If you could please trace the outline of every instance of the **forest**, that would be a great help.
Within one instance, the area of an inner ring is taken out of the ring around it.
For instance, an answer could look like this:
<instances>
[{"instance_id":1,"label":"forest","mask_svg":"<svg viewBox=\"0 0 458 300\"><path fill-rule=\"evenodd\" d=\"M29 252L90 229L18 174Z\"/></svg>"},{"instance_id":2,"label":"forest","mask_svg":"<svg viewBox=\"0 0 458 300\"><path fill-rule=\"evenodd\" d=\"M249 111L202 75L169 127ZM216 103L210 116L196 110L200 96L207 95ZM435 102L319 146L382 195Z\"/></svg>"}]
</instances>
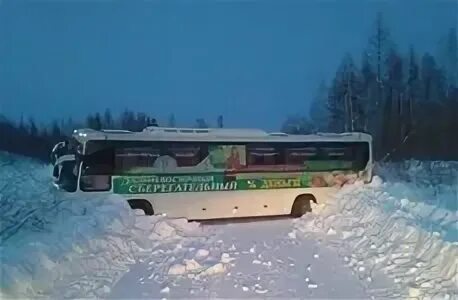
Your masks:
<instances>
[{"instance_id":1,"label":"forest","mask_svg":"<svg viewBox=\"0 0 458 300\"><path fill-rule=\"evenodd\" d=\"M398 160L411 158L425 160L458 160L458 52L456 27L444 31L444 37L438 37L437 55L418 53L413 45L406 53L399 51L391 36L382 14L378 14L366 48L358 59L349 54L345 54L331 81L322 83L318 88L316 96L311 102L310 111L297 116L289 116L281 126L282 131L291 134L305 134L317 132L350 132L354 131L371 133L374 139L374 151L377 160ZM147 126L159 126L176 127L175 115L170 115L166 124L159 124L154 117L142 112L134 112L127 109L118 116L114 116L108 108L104 113L93 113L87 116L85 120L75 121L71 119L54 121L50 126L38 126L33 118L12 121L0 114L0 150L32 157L47 163L53 145L71 135L75 128L90 128L98 130L104 128L140 131ZM204 128L213 126L200 117L195 123L193 127ZM213 127L223 127L223 116L218 116Z\"/></svg>"},{"instance_id":2,"label":"forest","mask_svg":"<svg viewBox=\"0 0 458 300\"><path fill-rule=\"evenodd\" d=\"M427 53L418 53L412 45L406 54L399 51L390 36L390 32L383 20L383 16L379 13L374 23L373 34L369 38L367 47L358 62L349 54L344 56L330 83L323 82L318 89L317 94L310 107L309 118L298 116L289 117L282 126L283 131L289 133L308 133L317 131L328 132L347 132L356 131L369 133L373 136L376 159L381 160L419 159L424 160L458 160L458 57L456 28L445 30L443 37L438 37L437 56Z\"/></svg>"},{"instance_id":3,"label":"forest","mask_svg":"<svg viewBox=\"0 0 458 300\"><path fill-rule=\"evenodd\" d=\"M114 116L108 108L104 113L89 114L83 122L75 122L70 118L66 120L55 121L49 126L38 126L32 117L25 121L22 117L18 122L14 122L0 115L0 151L5 151L34 158L44 162L49 162L50 154L51 150L55 144L66 139L72 135L74 129L85 128L90 128L95 130L108 129L119 129L137 132L141 131L148 126L159 126L157 120L153 117L141 112L137 113L127 109L118 116ZM203 118L197 118L193 127L200 128L208 128L209 126ZM175 116L171 114L166 124L160 124L161 126L176 127ZM223 128L223 116L219 115L216 120L216 127Z\"/></svg>"}]
</instances>

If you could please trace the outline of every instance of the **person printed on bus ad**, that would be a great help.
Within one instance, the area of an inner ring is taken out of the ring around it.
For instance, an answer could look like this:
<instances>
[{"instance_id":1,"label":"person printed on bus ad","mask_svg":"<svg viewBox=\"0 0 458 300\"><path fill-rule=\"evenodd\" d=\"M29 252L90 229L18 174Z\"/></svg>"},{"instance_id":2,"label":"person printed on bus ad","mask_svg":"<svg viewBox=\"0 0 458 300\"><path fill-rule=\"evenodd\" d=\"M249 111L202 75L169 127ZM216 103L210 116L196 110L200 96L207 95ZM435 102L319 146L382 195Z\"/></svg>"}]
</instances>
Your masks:
<instances>
[{"instance_id":1,"label":"person printed on bus ad","mask_svg":"<svg viewBox=\"0 0 458 300\"><path fill-rule=\"evenodd\" d=\"M227 169L234 170L242 169L241 168L242 166L240 160L240 156L237 148L235 147L237 146L233 146L231 149L230 154L226 161L226 163Z\"/></svg>"}]
</instances>

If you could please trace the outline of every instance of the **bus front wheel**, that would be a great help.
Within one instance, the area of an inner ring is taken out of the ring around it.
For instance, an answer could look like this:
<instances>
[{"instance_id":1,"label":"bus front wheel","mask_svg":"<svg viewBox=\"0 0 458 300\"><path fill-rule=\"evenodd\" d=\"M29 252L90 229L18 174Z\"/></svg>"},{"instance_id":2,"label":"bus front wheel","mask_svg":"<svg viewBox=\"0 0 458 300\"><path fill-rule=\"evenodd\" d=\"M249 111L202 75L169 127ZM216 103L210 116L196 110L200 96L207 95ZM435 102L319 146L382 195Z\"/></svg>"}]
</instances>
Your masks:
<instances>
[{"instance_id":1,"label":"bus front wheel","mask_svg":"<svg viewBox=\"0 0 458 300\"><path fill-rule=\"evenodd\" d=\"M316 202L316 201L312 195L301 195L296 198L294 202L291 210L291 214L294 218L298 218L302 216L307 213L311 212L312 211L311 206L311 201Z\"/></svg>"},{"instance_id":2,"label":"bus front wheel","mask_svg":"<svg viewBox=\"0 0 458 300\"><path fill-rule=\"evenodd\" d=\"M152 206L150 202L144 199L129 199L128 202L132 210L133 209L140 209L144 211L145 215L154 215L154 211Z\"/></svg>"}]
</instances>

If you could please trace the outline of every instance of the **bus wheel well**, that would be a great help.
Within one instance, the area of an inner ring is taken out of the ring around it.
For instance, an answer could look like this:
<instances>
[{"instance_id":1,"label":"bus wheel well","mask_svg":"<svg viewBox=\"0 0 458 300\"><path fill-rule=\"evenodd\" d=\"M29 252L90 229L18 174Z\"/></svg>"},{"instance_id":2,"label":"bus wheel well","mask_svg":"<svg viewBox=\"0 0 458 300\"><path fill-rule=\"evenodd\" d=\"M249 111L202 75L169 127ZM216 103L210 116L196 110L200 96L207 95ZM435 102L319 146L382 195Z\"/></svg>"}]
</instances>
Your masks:
<instances>
[{"instance_id":1,"label":"bus wheel well","mask_svg":"<svg viewBox=\"0 0 458 300\"><path fill-rule=\"evenodd\" d=\"M130 199L128 200L127 200L132 210L133 209L141 209L144 211L145 215L154 215L154 210L151 203L145 199Z\"/></svg>"},{"instance_id":2,"label":"bus wheel well","mask_svg":"<svg viewBox=\"0 0 458 300\"><path fill-rule=\"evenodd\" d=\"M300 217L305 214L312 211L311 206L311 202L317 203L316 198L311 194L302 194L297 196L293 203L291 210L291 215L296 218Z\"/></svg>"}]
</instances>

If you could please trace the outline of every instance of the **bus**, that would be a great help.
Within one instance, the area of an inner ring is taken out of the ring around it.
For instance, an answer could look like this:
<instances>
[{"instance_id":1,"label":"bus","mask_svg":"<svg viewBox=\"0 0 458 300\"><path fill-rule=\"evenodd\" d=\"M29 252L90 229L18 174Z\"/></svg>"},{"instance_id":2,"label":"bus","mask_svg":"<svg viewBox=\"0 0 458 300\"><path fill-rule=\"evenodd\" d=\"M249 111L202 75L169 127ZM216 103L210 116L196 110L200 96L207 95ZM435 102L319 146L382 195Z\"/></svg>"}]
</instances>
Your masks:
<instances>
[{"instance_id":1,"label":"bus","mask_svg":"<svg viewBox=\"0 0 458 300\"><path fill-rule=\"evenodd\" d=\"M132 209L142 209L146 215L164 215L195 220L264 216L291 215L297 218L310 211L313 203L323 202L345 184L360 180L368 183L372 177L372 137L364 133L319 133L308 135L290 135L283 133L270 133L255 129L204 129L148 127L141 132L119 130L98 130L85 129L75 130L70 140L55 145L51 155L54 166L53 173L55 187L65 191L75 193L117 194L127 201Z\"/></svg>"}]
</instances>

